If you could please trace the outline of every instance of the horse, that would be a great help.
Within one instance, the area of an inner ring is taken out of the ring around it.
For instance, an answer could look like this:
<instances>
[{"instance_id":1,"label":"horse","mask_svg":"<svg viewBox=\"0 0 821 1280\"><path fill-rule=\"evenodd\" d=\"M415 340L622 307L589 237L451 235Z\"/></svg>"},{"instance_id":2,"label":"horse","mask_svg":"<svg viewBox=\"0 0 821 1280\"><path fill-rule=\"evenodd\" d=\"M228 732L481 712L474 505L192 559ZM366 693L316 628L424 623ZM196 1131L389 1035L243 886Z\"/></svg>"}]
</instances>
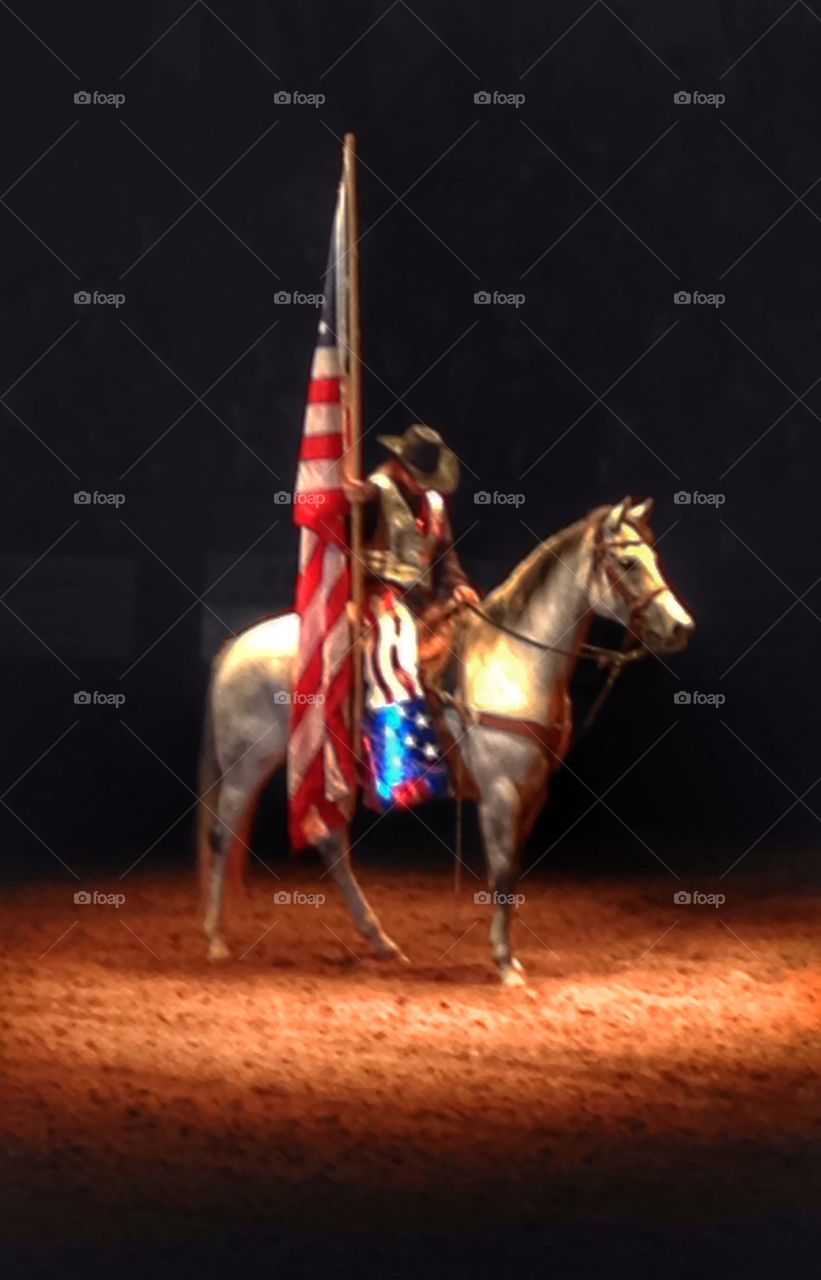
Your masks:
<instances>
[{"instance_id":1,"label":"horse","mask_svg":"<svg viewBox=\"0 0 821 1280\"><path fill-rule=\"evenodd\" d=\"M493 908L490 929L491 953L501 981L510 987L524 984L524 971L511 944L511 918L522 847L548 798L549 783L568 749L573 719L568 687L580 657L608 652L586 643L593 615L619 622L638 649L662 655L684 650L696 624L662 571L649 521L653 503L626 498L613 506L603 506L538 545L478 607L466 606L453 642L459 671L458 694L443 706L446 727L474 786ZM299 634L299 616L288 613L261 621L225 644L214 660L209 687L201 767L198 852L206 906L204 929L212 961L230 957L222 928L227 864L248 850L257 803L269 780L286 761L292 672ZM355 925L379 958L406 959L364 896L350 864L348 832L343 829L318 842L317 850L348 906Z\"/></svg>"}]
</instances>

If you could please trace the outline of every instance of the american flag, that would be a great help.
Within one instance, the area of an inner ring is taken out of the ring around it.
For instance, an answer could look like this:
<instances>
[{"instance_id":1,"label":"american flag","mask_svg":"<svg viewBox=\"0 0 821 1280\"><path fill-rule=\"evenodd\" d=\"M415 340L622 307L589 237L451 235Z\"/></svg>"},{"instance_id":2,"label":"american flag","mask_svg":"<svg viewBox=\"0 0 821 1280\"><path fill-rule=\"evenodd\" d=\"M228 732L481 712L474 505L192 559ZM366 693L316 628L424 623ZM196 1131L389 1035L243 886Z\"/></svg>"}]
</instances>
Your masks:
<instances>
[{"instance_id":1,"label":"american flag","mask_svg":"<svg viewBox=\"0 0 821 1280\"><path fill-rule=\"evenodd\" d=\"M357 785L349 714L353 675L352 630L347 613L351 594L351 571L348 524L349 506L342 489L342 459L345 447L342 388L347 371L347 325L348 269L345 184L341 182L337 200L322 309L307 398L293 510L300 537L296 608L301 622L293 682L288 760L289 819L292 848L301 850L349 822Z\"/></svg>"},{"instance_id":2,"label":"american flag","mask_svg":"<svg viewBox=\"0 0 821 1280\"><path fill-rule=\"evenodd\" d=\"M369 767L365 799L368 806L380 812L394 807L405 808L436 798L447 798L452 795L449 771L443 756L427 701L423 698L391 702L376 709L366 708L364 738Z\"/></svg>"},{"instance_id":3,"label":"american flag","mask_svg":"<svg viewBox=\"0 0 821 1280\"><path fill-rule=\"evenodd\" d=\"M432 715L418 675L419 657L416 622L408 607L389 588L371 594L365 609L366 624L364 654L366 700L364 709L363 744L367 764L365 800L369 807L382 811L394 807L409 807L432 799L449 797L451 793L449 772L442 753Z\"/></svg>"}]
</instances>

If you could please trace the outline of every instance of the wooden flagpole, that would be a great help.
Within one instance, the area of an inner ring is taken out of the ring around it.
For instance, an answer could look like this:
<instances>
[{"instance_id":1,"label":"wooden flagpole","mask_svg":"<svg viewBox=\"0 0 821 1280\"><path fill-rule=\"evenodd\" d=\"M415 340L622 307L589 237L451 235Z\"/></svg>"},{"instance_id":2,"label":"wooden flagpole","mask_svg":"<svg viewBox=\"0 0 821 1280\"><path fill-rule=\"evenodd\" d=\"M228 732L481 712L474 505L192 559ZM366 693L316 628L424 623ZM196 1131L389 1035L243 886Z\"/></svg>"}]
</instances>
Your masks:
<instances>
[{"instance_id":1,"label":"wooden flagpole","mask_svg":"<svg viewBox=\"0 0 821 1280\"><path fill-rule=\"evenodd\" d=\"M346 200L346 257L348 284L347 342L348 374L346 381L346 426L347 432L345 465L348 477L355 480L362 480L362 371L361 346L359 248L360 229L356 169L356 139L352 133L345 133L343 153L343 178ZM363 670L361 649L364 593L363 530L363 507L355 502L351 513L352 590L354 655L354 677L352 707L352 731L355 755L359 755L358 737L363 714Z\"/></svg>"}]
</instances>

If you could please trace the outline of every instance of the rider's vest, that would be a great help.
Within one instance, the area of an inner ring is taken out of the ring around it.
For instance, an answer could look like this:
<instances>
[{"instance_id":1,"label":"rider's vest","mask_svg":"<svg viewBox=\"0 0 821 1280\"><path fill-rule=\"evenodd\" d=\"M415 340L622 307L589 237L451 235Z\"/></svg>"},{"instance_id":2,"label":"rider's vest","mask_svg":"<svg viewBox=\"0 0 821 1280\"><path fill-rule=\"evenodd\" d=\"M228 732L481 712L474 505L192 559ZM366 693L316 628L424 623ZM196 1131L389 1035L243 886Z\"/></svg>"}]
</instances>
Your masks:
<instances>
[{"instance_id":1,"label":"rider's vest","mask_svg":"<svg viewBox=\"0 0 821 1280\"><path fill-rule=\"evenodd\" d=\"M415 585L424 592L434 592L433 565L441 551L445 525L445 504L442 495L432 490L425 491L425 499L427 506L426 517L418 521L396 481L384 472L376 471L369 478L379 489L379 514L375 537L365 551L365 561L370 572L384 581L405 588Z\"/></svg>"}]
</instances>

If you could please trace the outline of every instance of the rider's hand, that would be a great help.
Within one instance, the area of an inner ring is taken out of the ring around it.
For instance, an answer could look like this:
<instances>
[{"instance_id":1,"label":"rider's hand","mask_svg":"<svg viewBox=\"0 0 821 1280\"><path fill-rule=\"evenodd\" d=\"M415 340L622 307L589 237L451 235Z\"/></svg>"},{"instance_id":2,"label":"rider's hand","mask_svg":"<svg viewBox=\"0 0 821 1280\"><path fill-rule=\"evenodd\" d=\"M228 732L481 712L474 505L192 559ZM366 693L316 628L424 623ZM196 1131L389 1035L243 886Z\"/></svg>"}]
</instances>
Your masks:
<instances>
[{"instance_id":1,"label":"rider's hand","mask_svg":"<svg viewBox=\"0 0 821 1280\"><path fill-rule=\"evenodd\" d=\"M461 604L469 604L478 605L480 600L479 595L473 587L467 584L463 584L456 587L453 593L453 597L456 603Z\"/></svg>"},{"instance_id":2,"label":"rider's hand","mask_svg":"<svg viewBox=\"0 0 821 1280\"><path fill-rule=\"evenodd\" d=\"M349 503L362 506L372 500L374 493L374 487L371 483L357 479L344 478L342 482L343 491Z\"/></svg>"}]
</instances>

